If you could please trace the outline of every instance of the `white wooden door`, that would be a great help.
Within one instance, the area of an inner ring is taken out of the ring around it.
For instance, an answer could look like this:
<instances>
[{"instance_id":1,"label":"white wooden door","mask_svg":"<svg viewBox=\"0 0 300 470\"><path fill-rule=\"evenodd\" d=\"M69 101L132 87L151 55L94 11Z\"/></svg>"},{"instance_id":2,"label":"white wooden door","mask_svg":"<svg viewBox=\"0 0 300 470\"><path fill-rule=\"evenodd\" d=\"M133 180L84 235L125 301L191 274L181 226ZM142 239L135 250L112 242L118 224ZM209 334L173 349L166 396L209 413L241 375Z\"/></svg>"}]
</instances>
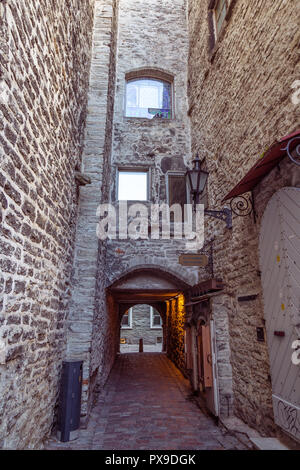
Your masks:
<instances>
[{"instance_id":1,"label":"white wooden door","mask_svg":"<svg viewBox=\"0 0 300 470\"><path fill-rule=\"evenodd\" d=\"M200 392L204 393L207 408L209 409L214 416L219 416L219 394L217 370L216 349L216 340L213 320L211 320L204 326L198 327L197 346L198 384Z\"/></svg>"},{"instance_id":2,"label":"white wooden door","mask_svg":"<svg viewBox=\"0 0 300 470\"><path fill-rule=\"evenodd\" d=\"M260 235L260 263L262 275L262 281L265 319L271 371L273 405L275 421L281 428L298 440L300 440L300 365L292 362L293 344L300 336L300 188L283 188L273 195L267 206L263 216Z\"/></svg>"},{"instance_id":3,"label":"white wooden door","mask_svg":"<svg viewBox=\"0 0 300 470\"><path fill-rule=\"evenodd\" d=\"M210 330L211 352L211 359L210 357L212 368L212 388L207 390L207 395L206 402L208 409L212 412L214 416L219 416L219 390L217 370L216 346L216 340L215 333L214 322L212 319L210 322Z\"/></svg>"}]
</instances>

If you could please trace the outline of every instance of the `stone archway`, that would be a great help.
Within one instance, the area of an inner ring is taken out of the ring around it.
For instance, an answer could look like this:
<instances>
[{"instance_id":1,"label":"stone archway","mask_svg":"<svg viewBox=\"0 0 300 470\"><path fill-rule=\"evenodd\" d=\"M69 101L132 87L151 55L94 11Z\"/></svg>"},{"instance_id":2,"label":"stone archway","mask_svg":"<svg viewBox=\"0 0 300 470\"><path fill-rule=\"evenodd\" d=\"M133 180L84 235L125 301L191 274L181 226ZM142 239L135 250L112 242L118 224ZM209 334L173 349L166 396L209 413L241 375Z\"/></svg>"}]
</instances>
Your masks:
<instances>
[{"instance_id":1,"label":"stone archway","mask_svg":"<svg viewBox=\"0 0 300 470\"><path fill-rule=\"evenodd\" d=\"M147 304L156 308L162 317L163 321L163 336L164 340L163 349L171 359L175 361L177 365L182 366L184 362L183 356L184 338L184 314L185 292L189 290L190 286L183 278L183 276L175 274L169 269L164 269L160 266L146 265L142 265L129 270L124 274L113 282L107 289L109 294L117 305L120 320L126 310L135 305L140 304ZM177 347L182 350L174 352Z\"/></svg>"},{"instance_id":2,"label":"stone archway","mask_svg":"<svg viewBox=\"0 0 300 470\"><path fill-rule=\"evenodd\" d=\"M110 294L119 305L119 314L121 315L129 308L138 304L149 304L158 310L162 317L164 326L164 350L166 346L166 319L167 309L166 302L171 299L175 298L190 287L181 277L176 276L169 270L165 270L160 267L151 265L146 265L131 269L125 274L115 281L108 289Z\"/></svg>"},{"instance_id":3,"label":"stone archway","mask_svg":"<svg viewBox=\"0 0 300 470\"><path fill-rule=\"evenodd\" d=\"M173 286L185 289L194 285L197 281L197 269L193 268L188 271L188 269L178 264L179 263L174 264L168 263L164 260L160 260L159 264L153 264L153 258L139 256L136 260L132 258L127 264L118 263L124 269L122 273L118 270L111 273L107 287L110 289L115 289L121 282L131 278L134 278L142 273L149 276L156 277L159 279L168 279Z\"/></svg>"},{"instance_id":4,"label":"stone archway","mask_svg":"<svg viewBox=\"0 0 300 470\"><path fill-rule=\"evenodd\" d=\"M163 317L163 331L164 343L163 347L171 359L179 357L184 345L183 330L184 293L192 286L186 282L185 272L180 270L176 273L170 268L145 263L138 266L131 266L119 276L115 275L112 280L106 279L106 287L100 282L96 288L96 293L94 299L94 317L88 321L85 317L86 313L84 309L76 315L76 319L69 325L69 336L72 342L72 358L84 360L83 375L82 406L82 416L88 417L95 395L104 386L119 350L120 334L120 314L133 305L140 304L148 304L154 306ZM176 314L180 311L180 327L177 331ZM172 349L180 344L181 351L172 354ZM180 364L184 363L181 359Z\"/></svg>"},{"instance_id":5,"label":"stone archway","mask_svg":"<svg viewBox=\"0 0 300 470\"><path fill-rule=\"evenodd\" d=\"M177 276L171 271L158 266L150 265L143 265L128 270L106 287L106 304L96 305L93 325L93 329L90 333L90 347L88 361L86 368L89 372L89 376L84 378L84 384L86 392L83 396L83 411L87 410L88 414L94 396L98 389L102 388L106 381L119 349L120 331L120 320L123 313L132 306L138 304L148 304L156 308L162 316L164 333L164 349L171 348L172 341L177 333L173 333L171 340L166 331L177 322L170 320L172 309L175 313L178 298L190 287L185 281L181 275ZM78 330L78 335L82 334ZM170 307L171 302L173 307Z\"/></svg>"}]
</instances>

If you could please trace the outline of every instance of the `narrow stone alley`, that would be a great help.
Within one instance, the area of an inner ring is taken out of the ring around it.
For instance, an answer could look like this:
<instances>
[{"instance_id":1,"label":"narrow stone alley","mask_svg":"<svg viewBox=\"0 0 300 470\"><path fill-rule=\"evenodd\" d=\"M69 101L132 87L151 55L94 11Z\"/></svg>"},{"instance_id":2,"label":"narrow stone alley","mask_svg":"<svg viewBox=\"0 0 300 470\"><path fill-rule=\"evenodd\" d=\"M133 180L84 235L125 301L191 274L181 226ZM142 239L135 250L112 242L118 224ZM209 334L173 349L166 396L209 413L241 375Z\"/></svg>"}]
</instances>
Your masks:
<instances>
[{"instance_id":1,"label":"narrow stone alley","mask_svg":"<svg viewBox=\"0 0 300 470\"><path fill-rule=\"evenodd\" d=\"M45 444L45 449L50 450L166 450L228 450L247 449L238 440L216 425L213 419L203 413L197 406L191 395L191 390L188 382L170 360L162 353L130 353L122 354L118 357L107 383L93 408L87 429L80 430L78 439L72 442L61 443L54 436Z\"/></svg>"}]
</instances>

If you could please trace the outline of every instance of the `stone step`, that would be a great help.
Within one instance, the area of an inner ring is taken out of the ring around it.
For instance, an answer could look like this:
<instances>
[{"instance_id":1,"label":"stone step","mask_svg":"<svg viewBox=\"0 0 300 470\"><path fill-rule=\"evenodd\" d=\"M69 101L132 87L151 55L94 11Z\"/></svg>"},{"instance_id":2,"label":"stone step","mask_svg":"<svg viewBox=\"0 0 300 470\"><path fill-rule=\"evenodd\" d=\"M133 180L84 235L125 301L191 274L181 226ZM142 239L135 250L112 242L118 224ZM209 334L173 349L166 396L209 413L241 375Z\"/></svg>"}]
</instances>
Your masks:
<instances>
[{"instance_id":1,"label":"stone step","mask_svg":"<svg viewBox=\"0 0 300 470\"><path fill-rule=\"evenodd\" d=\"M256 450L291 450L289 447L276 438L270 438L259 437L252 438L254 437L250 438L250 439L254 446Z\"/></svg>"}]
</instances>

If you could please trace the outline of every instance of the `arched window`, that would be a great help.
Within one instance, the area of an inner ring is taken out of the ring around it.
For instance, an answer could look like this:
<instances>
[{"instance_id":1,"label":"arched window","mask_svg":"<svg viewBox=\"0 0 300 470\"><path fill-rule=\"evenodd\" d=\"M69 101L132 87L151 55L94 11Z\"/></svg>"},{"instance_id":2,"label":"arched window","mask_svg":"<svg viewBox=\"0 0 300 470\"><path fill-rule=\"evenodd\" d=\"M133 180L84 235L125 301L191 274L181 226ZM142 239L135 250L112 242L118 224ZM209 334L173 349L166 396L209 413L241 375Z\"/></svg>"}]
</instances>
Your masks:
<instances>
[{"instance_id":1,"label":"arched window","mask_svg":"<svg viewBox=\"0 0 300 470\"><path fill-rule=\"evenodd\" d=\"M126 111L125 113L126 117L132 117L154 119L152 118L171 119L172 117L172 82L149 77L141 77L139 78L128 79L126 82Z\"/></svg>"}]
</instances>

